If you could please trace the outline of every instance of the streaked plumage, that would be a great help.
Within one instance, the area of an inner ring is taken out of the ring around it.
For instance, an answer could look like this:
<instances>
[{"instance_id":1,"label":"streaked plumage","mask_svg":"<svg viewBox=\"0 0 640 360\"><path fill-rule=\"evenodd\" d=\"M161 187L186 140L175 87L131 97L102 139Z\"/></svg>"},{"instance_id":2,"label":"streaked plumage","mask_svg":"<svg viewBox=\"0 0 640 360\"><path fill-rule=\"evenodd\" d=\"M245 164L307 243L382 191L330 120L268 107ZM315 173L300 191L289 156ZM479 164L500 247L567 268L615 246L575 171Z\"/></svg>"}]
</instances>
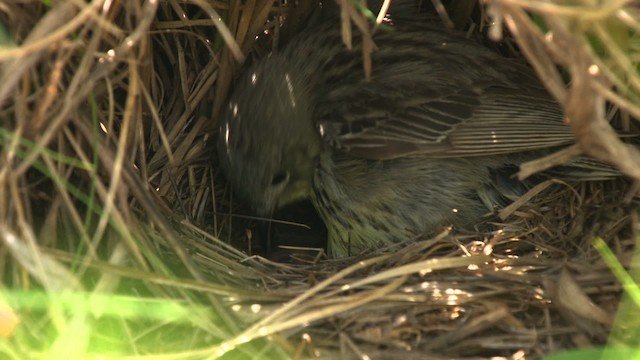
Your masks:
<instances>
[{"instance_id":1,"label":"streaked plumage","mask_svg":"<svg viewBox=\"0 0 640 360\"><path fill-rule=\"evenodd\" d=\"M471 41L431 26L408 22L386 30L380 29L373 38L378 48L373 54L373 72L370 82L364 79L359 48L349 51L341 44L337 23L298 35L282 52L273 54L255 64L236 85L221 130L220 153L223 165L236 190L254 205L261 214L269 215L275 208L309 196L329 229L329 253L338 257L356 254L368 249L434 232L444 225L463 227L478 222L491 206L503 203L507 197L503 184L497 187L495 177L504 177L516 193L522 185L503 176L506 171L553 148L572 143L572 134L563 123L561 109L549 96L528 67L505 58Z\"/></svg>"}]
</instances>

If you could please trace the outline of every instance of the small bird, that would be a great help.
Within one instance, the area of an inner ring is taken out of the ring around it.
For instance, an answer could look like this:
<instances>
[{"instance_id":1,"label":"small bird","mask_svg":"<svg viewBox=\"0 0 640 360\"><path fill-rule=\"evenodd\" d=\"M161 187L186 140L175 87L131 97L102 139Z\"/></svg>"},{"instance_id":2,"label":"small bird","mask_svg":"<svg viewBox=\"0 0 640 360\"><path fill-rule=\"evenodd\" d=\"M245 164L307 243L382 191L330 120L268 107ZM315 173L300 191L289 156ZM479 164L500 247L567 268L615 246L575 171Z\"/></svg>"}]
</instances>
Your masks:
<instances>
[{"instance_id":1,"label":"small bird","mask_svg":"<svg viewBox=\"0 0 640 360\"><path fill-rule=\"evenodd\" d=\"M525 190L527 185L510 177L520 164L573 142L573 135L564 124L562 109L548 94L529 67L500 55L471 40L429 24L409 21L377 30L373 38L377 48L372 54L372 71L370 79L364 78L361 51L361 40L354 35L354 50L347 50L341 42L339 26L336 21L299 34L281 51L272 53L252 66L236 84L220 128L219 152L221 164L236 192L253 205L259 214L266 215L287 204L309 197L328 229L328 252L333 257L346 257L394 243L434 233L447 226L462 228L476 224L494 207L503 205Z\"/></svg>"}]
</instances>

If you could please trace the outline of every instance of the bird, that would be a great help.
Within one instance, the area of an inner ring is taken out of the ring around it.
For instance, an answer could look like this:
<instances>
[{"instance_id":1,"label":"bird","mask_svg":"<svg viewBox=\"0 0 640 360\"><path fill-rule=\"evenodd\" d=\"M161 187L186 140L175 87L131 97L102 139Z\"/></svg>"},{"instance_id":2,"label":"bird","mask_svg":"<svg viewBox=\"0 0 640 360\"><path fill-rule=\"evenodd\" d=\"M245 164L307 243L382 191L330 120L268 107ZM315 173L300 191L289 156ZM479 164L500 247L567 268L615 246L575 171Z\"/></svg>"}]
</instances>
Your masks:
<instances>
[{"instance_id":1,"label":"bird","mask_svg":"<svg viewBox=\"0 0 640 360\"><path fill-rule=\"evenodd\" d=\"M218 147L220 164L235 191L252 205L258 214L268 216L285 205L309 198L327 227L329 255L336 258L352 256L393 244L436 233L444 228L463 229L482 221L486 214L518 197L531 183L517 181L512 175L520 164L574 143L572 132L563 122L563 109L549 94L528 65L516 59L507 58L460 34L422 21L398 21L377 30L372 38L377 48L371 53L372 71L369 78L363 76L362 39L354 30L353 50L342 45L338 21L330 21L296 35L285 46L252 64L236 82L220 124Z\"/></svg>"}]
</instances>

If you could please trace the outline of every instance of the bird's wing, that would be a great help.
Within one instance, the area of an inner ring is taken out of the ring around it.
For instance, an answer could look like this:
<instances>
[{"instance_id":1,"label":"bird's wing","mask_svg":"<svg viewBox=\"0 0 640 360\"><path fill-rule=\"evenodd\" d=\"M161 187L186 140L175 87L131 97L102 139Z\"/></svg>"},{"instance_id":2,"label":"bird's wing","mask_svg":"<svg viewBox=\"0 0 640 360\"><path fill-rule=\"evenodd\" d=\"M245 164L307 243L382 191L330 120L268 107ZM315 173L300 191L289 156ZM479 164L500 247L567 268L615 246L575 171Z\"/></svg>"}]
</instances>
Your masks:
<instances>
[{"instance_id":1,"label":"bird's wing","mask_svg":"<svg viewBox=\"0 0 640 360\"><path fill-rule=\"evenodd\" d=\"M563 123L561 109L539 85L483 84L462 79L456 83L451 77L439 79L432 74L427 77L407 71L408 76L390 75L388 82L383 73L364 86L338 87L329 91L318 108L318 127L324 139L336 149L369 159L389 159L407 156L434 157L442 158L456 157L483 156L533 150L571 143L574 139L569 128Z\"/></svg>"}]
</instances>

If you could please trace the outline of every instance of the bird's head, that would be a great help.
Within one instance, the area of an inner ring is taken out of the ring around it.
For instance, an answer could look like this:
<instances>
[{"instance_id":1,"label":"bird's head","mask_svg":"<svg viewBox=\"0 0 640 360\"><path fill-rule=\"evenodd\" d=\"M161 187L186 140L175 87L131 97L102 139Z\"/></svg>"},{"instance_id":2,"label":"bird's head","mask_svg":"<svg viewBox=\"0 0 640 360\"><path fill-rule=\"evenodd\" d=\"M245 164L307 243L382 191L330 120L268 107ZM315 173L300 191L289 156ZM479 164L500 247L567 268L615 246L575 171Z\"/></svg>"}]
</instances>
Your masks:
<instances>
[{"instance_id":1,"label":"bird's head","mask_svg":"<svg viewBox=\"0 0 640 360\"><path fill-rule=\"evenodd\" d=\"M251 70L237 83L223 118L220 130L219 153L222 165L235 191L244 198L262 215L267 215L274 210L287 204L308 197L310 193L315 169L321 150L321 140L312 118L314 99L311 92L312 86L300 73L296 73L284 60L273 55Z\"/></svg>"}]
</instances>

